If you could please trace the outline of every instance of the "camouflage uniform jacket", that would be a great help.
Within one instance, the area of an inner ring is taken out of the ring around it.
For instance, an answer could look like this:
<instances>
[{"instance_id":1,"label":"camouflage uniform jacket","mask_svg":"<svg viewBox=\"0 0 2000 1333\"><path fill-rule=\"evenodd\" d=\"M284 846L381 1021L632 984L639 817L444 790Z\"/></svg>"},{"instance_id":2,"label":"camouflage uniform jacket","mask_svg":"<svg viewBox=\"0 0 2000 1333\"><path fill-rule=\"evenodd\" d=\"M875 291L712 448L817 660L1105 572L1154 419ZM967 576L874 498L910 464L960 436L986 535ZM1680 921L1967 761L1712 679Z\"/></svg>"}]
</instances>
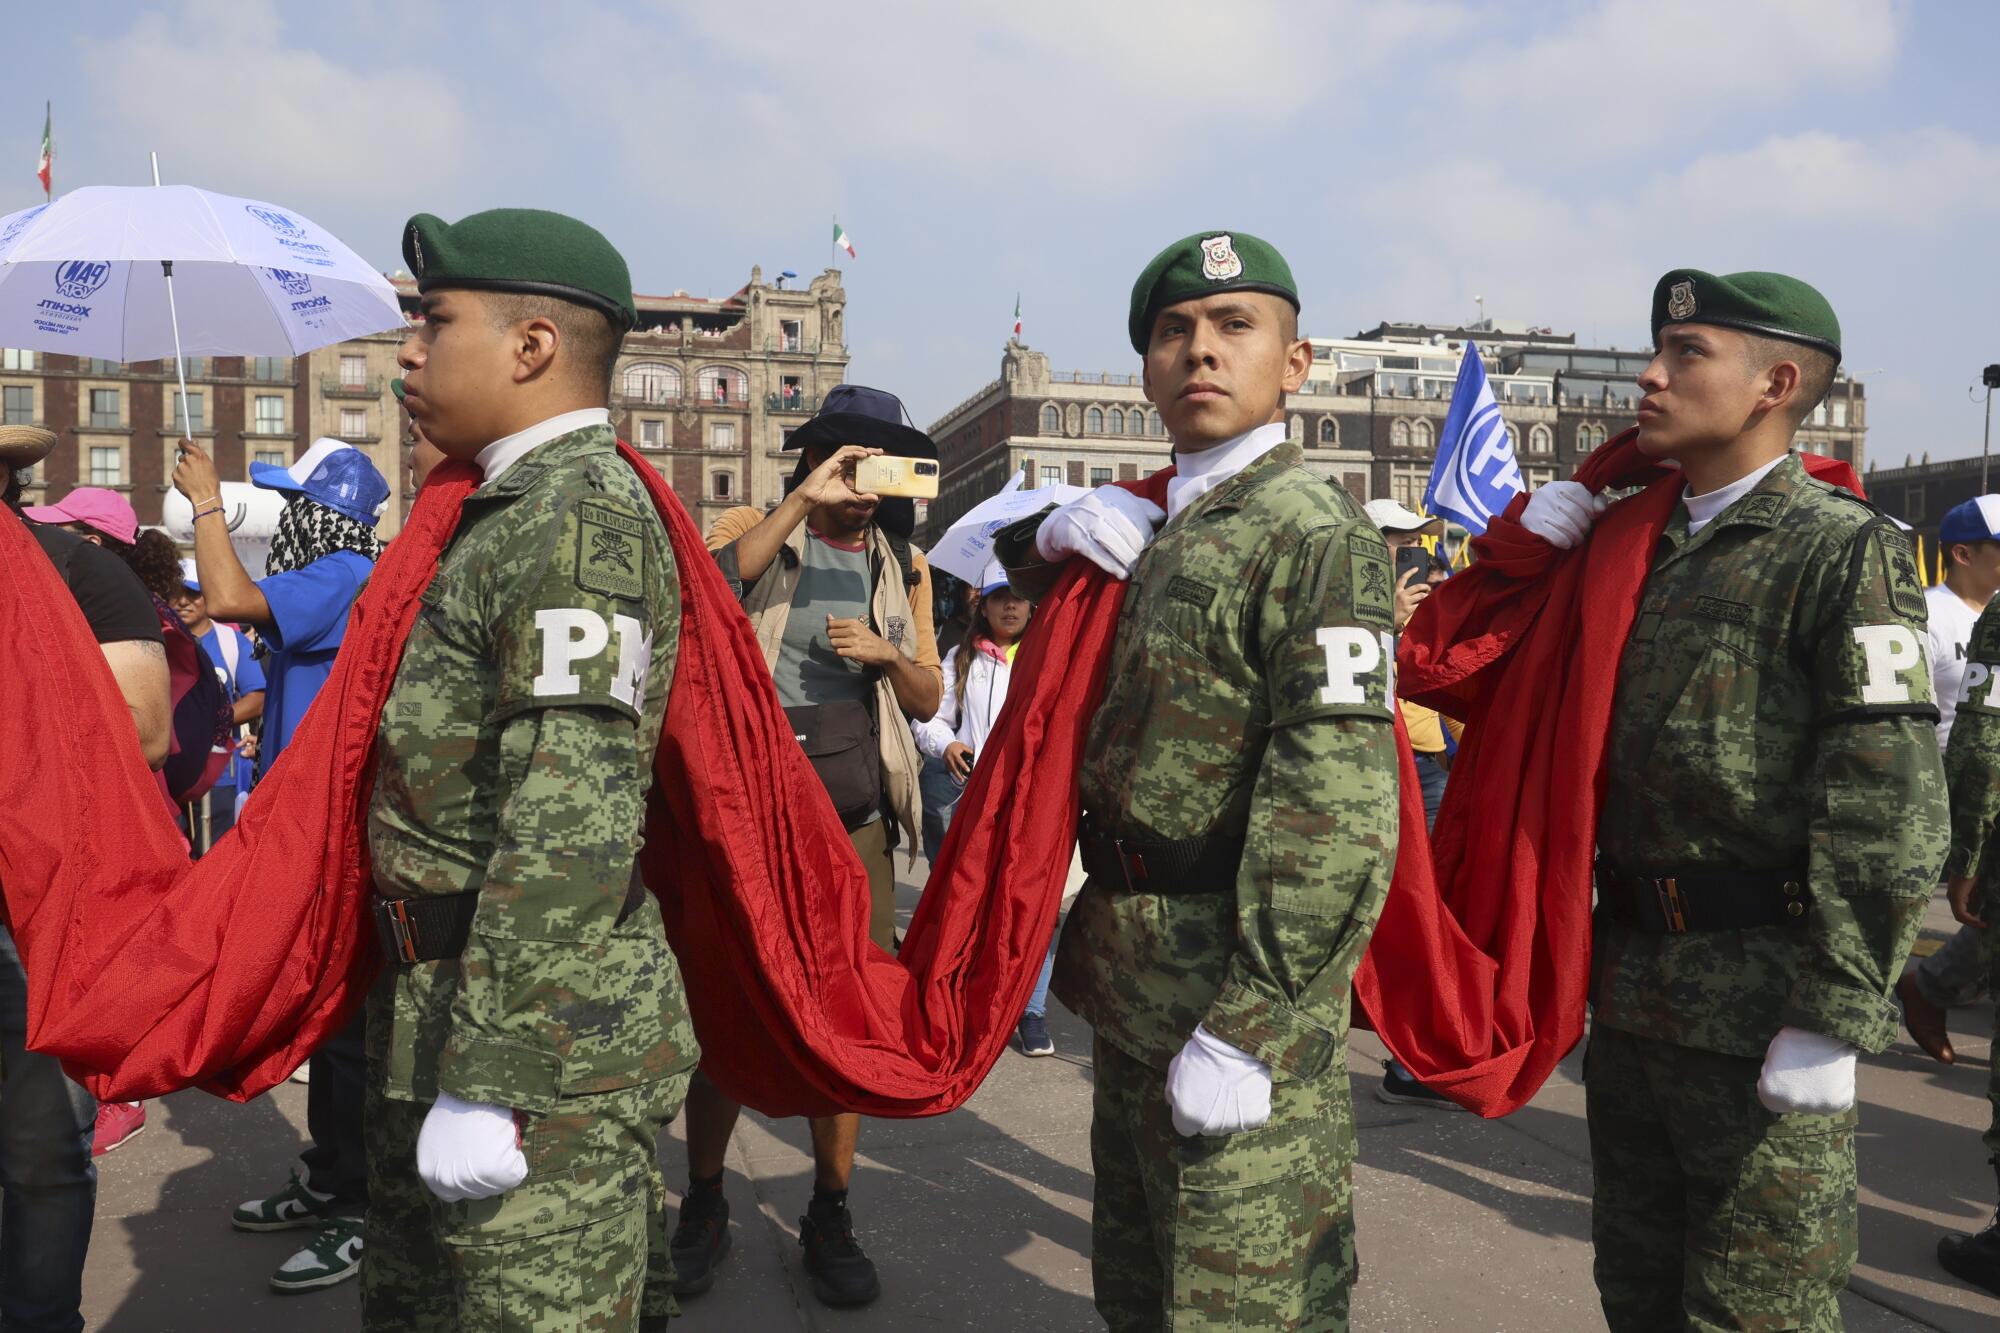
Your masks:
<instances>
[{"instance_id":1,"label":"camouflage uniform jacket","mask_svg":"<svg viewBox=\"0 0 2000 1333\"><path fill-rule=\"evenodd\" d=\"M1054 977L1057 994L1118 1049L1162 1069L1199 1025L1271 1066L1277 1080L1313 1078L1331 1069L1346 1037L1352 976L1386 894L1396 847L1398 763L1391 710L1393 659L1390 565L1384 541L1346 492L1303 467L1300 447L1286 443L1194 502L1159 533L1135 567L1118 624L1103 699L1091 723L1080 776L1084 812L1101 831L1146 842L1210 835L1245 839L1235 883L1175 896L1135 893L1094 878L1084 887L1064 930ZM1035 517L1002 532L997 549L1024 592L1042 592L1056 572L1034 555Z\"/></svg>"},{"instance_id":2,"label":"camouflage uniform jacket","mask_svg":"<svg viewBox=\"0 0 2000 1333\"><path fill-rule=\"evenodd\" d=\"M1946 807L1930 674L1922 649L1927 609L1906 536L1852 494L1810 478L1793 454L1691 538L1685 507L1678 507L1661 540L1620 664L1598 838L1600 852L1627 874L1658 876L1803 868L1812 903L1801 924L1675 934L1645 933L1599 909L1593 995L1597 1022L1638 1035L1731 1055L1760 1057L1780 1026L1795 1026L1875 1052L1891 1039L1897 1011L1886 998L1903 965L1945 853Z\"/></svg>"},{"instance_id":3,"label":"camouflage uniform jacket","mask_svg":"<svg viewBox=\"0 0 2000 1333\"><path fill-rule=\"evenodd\" d=\"M1994 599L1976 621L1967 646L1967 666L1959 688L1958 711L1944 759L1950 797L1951 835L1945 874L1952 879L1978 874L1988 904L1998 906L1992 887L2000 870L2000 840L1993 837L1996 820L2000 820L2000 598Z\"/></svg>"},{"instance_id":4,"label":"camouflage uniform jacket","mask_svg":"<svg viewBox=\"0 0 2000 1333\"><path fill-rule=\"evenodd\" d=\"M394 996L387 1086L390 1097L429 1102L437 1092L546 1115L563 1095L608 1092L690 1069L697 1056L679 973L650 892L621 920L633 877L652 765L679 643L679 582L663 524L608 428L590 426L538 446L466 500L461 522L424 597L381 719L369 831L377 891L387 897L479 891L473 932L461 958L389 966L375 1002Z\"/></svg>"}]
</instances>

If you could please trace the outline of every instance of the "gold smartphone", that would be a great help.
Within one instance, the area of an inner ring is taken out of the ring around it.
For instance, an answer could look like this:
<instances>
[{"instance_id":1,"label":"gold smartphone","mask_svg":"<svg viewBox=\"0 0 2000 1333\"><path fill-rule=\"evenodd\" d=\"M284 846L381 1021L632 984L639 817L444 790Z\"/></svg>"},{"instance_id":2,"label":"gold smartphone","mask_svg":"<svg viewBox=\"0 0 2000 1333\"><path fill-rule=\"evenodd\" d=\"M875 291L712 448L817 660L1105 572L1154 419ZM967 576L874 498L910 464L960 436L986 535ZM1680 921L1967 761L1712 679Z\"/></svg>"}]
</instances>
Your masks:
<instances>
[{"instance_id":1,"label":"gold smartphone","mask_svg":"<svg viewBox=\"0 0 2000 1333\"><path fill-rule=\"evenodd\" d=\"M875 456L860 460L855 469L852 487L856 493L892 497L935 499L938 494L940 464L936 460L888 456Z\"/></svg>"}]
</instances>

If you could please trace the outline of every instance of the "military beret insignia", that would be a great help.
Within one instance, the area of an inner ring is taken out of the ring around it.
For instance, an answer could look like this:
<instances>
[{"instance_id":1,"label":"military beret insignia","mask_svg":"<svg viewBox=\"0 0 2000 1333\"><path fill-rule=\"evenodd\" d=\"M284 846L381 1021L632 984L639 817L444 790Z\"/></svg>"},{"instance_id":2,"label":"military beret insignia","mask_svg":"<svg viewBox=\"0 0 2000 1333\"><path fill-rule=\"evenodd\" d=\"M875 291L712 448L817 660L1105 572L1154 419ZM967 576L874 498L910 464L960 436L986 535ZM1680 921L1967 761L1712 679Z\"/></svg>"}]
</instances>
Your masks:
<instances>
[{"instance_id":1,"label":"military beret insignia","mask_svg":"<svg viewBox=\"0 0 2000 1333\"><path fill-rule=\"evenodd\" d=\"M1672 285L1667 305L1667 312L1672 319L1685 320L1696 313L1697 305L1693 289L1694 285L1692 279L1685 279Z\"/></svg>"},{"instance_id":2,"label":"military beret insignia","mask_svg":"<svg viewBox=\"0 0 2000 1333\"><path fill-rule=\"evenodd\" d=\"M408 224L406 235L406 246L411 262L412 276L419 279L423 277L425 262L420 229L414 220Z\"/></svg>"},{"instance_id":3,"label":"military beret insignia","mask_svg":"<svg viewBox=\"0 0 2000 1333\"><path fill-rule=\"evenodd\" d=\"M1200 243L1202 254L1202 275L1211 281L1220 282L1230 280L1240 276L1243 271L1242 259L1235 253L1232 236L1226 234L1203 239Z\"/></svg>"}]
</instances>

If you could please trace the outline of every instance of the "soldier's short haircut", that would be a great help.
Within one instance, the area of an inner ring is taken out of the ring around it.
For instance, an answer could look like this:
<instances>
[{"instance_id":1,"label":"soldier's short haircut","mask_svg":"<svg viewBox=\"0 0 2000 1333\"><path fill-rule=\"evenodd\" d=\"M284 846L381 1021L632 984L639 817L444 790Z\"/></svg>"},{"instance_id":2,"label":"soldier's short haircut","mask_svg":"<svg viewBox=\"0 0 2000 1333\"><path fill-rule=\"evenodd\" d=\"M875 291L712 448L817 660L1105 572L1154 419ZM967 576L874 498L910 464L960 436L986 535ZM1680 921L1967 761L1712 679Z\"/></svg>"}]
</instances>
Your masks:
<instances>
[{"instance_id":1,"label":"soldier's short haircut","mask_svg":"<svg viewBox=\"0 0 2000 1333\"><path fill-rule=\"evenodd\" d=\"M1750 373L1758 373L1781 361L1791 361L1799 366L1801 374L1799 392L1790 409L1791 425L1795 430L1824 399L1832 385L1839 364L1831 354L1822 349L1783 339L1751 336L1745 338L1745 364Z\"/></svg>"},{"instance_id":2,"label":"soldier's short haircut","mask_svg":"<svg viewBox=\"0 0 2000 1333\"><path fill-rule=\"evenodd\" d=\"M485 292L490 321L496 329L504 330L525 321L544 317L556 326L562 343L559 355L579 384L608 400L621 343L621 333L604 314L593 308L546 295L533 293Z\"/></svg>"}]
</instances>

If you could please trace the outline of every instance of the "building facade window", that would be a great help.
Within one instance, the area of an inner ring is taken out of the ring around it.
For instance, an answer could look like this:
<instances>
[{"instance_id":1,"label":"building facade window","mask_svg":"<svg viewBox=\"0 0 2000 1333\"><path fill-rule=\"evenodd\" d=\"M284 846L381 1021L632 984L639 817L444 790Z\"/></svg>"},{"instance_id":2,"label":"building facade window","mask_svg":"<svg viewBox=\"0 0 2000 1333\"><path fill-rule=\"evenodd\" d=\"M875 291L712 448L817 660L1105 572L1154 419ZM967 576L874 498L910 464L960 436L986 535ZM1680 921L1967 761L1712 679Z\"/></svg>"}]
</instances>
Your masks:
<instances>
[{"instance_id":1,"label":"building facade window","mask_svg":"<svg viewBox=\"0 0 2000 1333\"><path fill-rule=\"evenodd\" d=\"M1390 498L1410 509L1421 511L1424 492L1428 482L1429 470L1426 465L1414 463L1391 463Z\"/></svg>"},{"instance_id":2,"label":"building facade window","mask_svg":"<svg viewBox=\"0 0 2000 1333\"><path fill-rule=\"evenodd\" d=\"M252 458L253 463L282 467L288 465L289 461L284 451L275 449L259 449L254 452Z\"/></svg>"},{"instance_id":3,"label":"building facade window","mask_svg":"<svg viewBox=\"0 0 2000 1333\"><path fill-rule=\"evenodd\" d=\"M665 423L660 420L644 420L640 423L641 435L641 446L645 448L658 449L665 447Z\"/></svg>"},{"instance_id":4,"label":"building facade window","mask_svg":"<svg viewBox=\"0 0 2000 1333\"><path fill-rule=\"evenodd\" d=\"M736 442L734 423L712 423L711 428L710 444L712 449L719 450L734 451Z\"/></svg>"},{"instance_id":5,"label":"building facade window","mask_svg":"<svg viewBox=\"0 0 2000 1333\"><path fill-rule=\"evenodd\" d=\"M189 381L208 377L210 373L210 358L206 356L184 356L182 360L181 372ZM166 369L171 372L174 364L170 361L165 363Z\"/></svg>"},{"instance_id":6,"label":"building facade window","mask_svg":"<svg viewBox=\"0 0 2000 1333\"><path fill-rule=\"evenodd\" d=\"M1843 397L1834 399L1831 403L1831 425L1837 428L1843 428L1847 426L1849 413L1847 400Z\"/></svg>"},{"instance_id":7,"label":"building facade window","mask_svg":"<svg viewBox=\"0 0 2000 1333\"><path fill-rule=\"evenodd\" d=\"M797 353L803 350L802 322L795 320L780 321L780 330L779 351Z\"/></svg>"},{"instance_id":8,"label":"building facade window","mask_svg":"<svg viewBox=\"0 0 2000 1333\"><path fill-rule=\"evenodd\" d=\"M254 417L251 432L258 434L278 434L284 432L284 398L277 395L257 395L254 401Z\"/></svg>"},{"instance_id":9,"label":"building facade window","mask_svg":"<svg viewBox=\"0 0 2000 1333\"><path fill-rule=\"evenodd\" d=\"M1551 453L1553 446L1553 437L1547 426L1542 424L1537 424L1530 428L1528 443L1529 453L1543 455Z\"/></svg>"},{"instance_id":10,"label":"building facade window","mask_svg":"<svg viewBox=\"0 0 2000 1333\"><path fill-rule=\"evenodd\" d=\"M1062 469L1055 465L1044 465L1041 469L1041 487L1052 487L1062 483Z\"/></svg>"},{"instance_id":11,"label":"building facade window","mask_svg":"<svg viewBox=\"0 0 2000 1333\"><path fill-rule=\"evenodd\" d=\"M1108 415L1108 432L1115 435L1125 433L1125 415L1121 409L1113 408Z\"/></svg>"},{"instance_id":12,"label":"building facade window","mask_svg":"<svg viewBox=\"0 0 2000 1333\"><path fill-rule=\"evenodd\" d=\"M249 364L250 378L261 381L274 382L287 379L290 368L290 359L267 357L250 358Z\"/></svg>"},{"instance_id":13,"label":"building facade window","mask_svg":"<svg viewBox=\"0 0 2000 1333\"><path fill-rule=\"evenodd\" d=\"M119 391L115 389L93 389L90 394L90 426L102 428L115 428L123 425Z\"/></svg>"},{"instance_id":14,"label":"building facade window","mask_svg":"<svg viewBox=\"0 0 2000 1333\"><path fill-rule=\"evenodd\" d=\"M1092 407L1087 410L1085 421L1085 428L1087 434L1103 434L1105 429L1105 415L1102 409L1097 407Z\"/></svg>"},{"instance_id":15,"label":"building facade window","mask_svg":"<svg viewBox=\"0 0 2000 1333\"><path fill-rule=\"evenodd\" d=\"M1410 446L1411 435L1410 424L1407 420L1399 418L1392 423L1390 434L1390 443L1393 448L1406 449Z\"/></svg>"},{"instance_id":16,"label":"building facade window","mask_svg":"<svg viewBox=\"0 0 2000 1333\"><path fill-rule=\"evenodd\" d=\"M1089 475L1091 487L1113 484L1113 470L1108 467L1091 467Z\"/></svg>"},{"instance_id":17,"label":"building facade window","mask_svg":"<svg viewBox=\"0 0 2000 1333\"><path fill-rule=\"evenodd\" d=\"M9 385L0 390L0 424L11 425L28 425L34 423L34 391L32 386L17 386Z\"/></svg>"},{"instance_id":18,"label":"building facade window","mask_svg":"<svg viewBox=\"0 0 2000 1333\"><path fill-rule=\"evenodd\" d=\"M1148 425L1149 433L1155 436L1159 436L1165 433L1161 417L1156 410L1148 414Z\"/></svg>"},{"instance_id":19,"label":"building facade window","mask_svg":"<svg viewBox=\"0 0 2000 1333\"><path fill-rule=\"evenodd\" d=\"M351 440L365 437L367 431L366 412L360 409L341 409L339 421L339 435L343 438Z\"/></svg>"},{"instance_id":20,"label":"building facade window","mask_svg":"<svg viewBox=\"0 0 2000 1333\"><path fill-rule=\"evenodd\" d=\"M1335 419L1331 417L1323 417L1319 421L1317 431L1318 441L1321 446L1337 447L1339 443L1338 425Z\"/></svg>"},{"instance_id":21,"label":"building facade window","mask_svg":"<svg viewBox=\"0 0 2000 1333\"><path fill-rule=\"evenodd\" d=\"M727 471L716 471L711 474L711 493L713 498L717 500L727 500L733 497L733 475Z\"/></svg>"},{"instance_id":22,"label":"building facade window","mask_svg":"<svg viewBox=\"0 0 2000 1333\"><path fill-rule=\"evenodd\" d=\"M343 388L363 388L366 384L366 357L361 355L342 355L339 360L339 382Z\"/></svg>"},{"instance_id":23,"label":"building facade window","mask_svg":"<svg viewBox=\"0 0 2000 1333\"><path fill-rule=\"evenodd\" d=\"M199 433L206 430L205 411L205 395L198 391L190 391L185 398L187 421L186 427L190 432ZM177 432L182 429L182 416L183 396L177 389L172 395L168 429Z\"/></svg>"},{"instance_id":24,"label":"building facade window","mask_svg":"<svg viewBox=\"0 0 2000 1333\"><path fill-rule=\"evenodd\" d=\"M711 366L699 370L697 380L697 394L701 402L721 406L741 405L747 401L747 381L742 371L729 367Z\"/></svg>"},{"instance_id":25,"label":"building facade window","mask_svg":"<svg viewBox=\"0 0 2000 1333\"><path fill-rule=\"evenodd\" d=\"M1907 523L1919 524L1925 521L1926 513L1926 490L1921 486L1905 487L1903 510Z\"/></svg>"},{"instance_id":26,"label":"building facade window","mask_svg":"<svg viewBox=\"0 0 2000 1333\"><path fill-rule=\"evenodd\" d=\"M1432 425L1428 420L1411 421L1410 442L1412 448L1424 451L1432 450L1435 442Z\"/></svg>"},{"instance_id":27,"label":"building facade window","mask_svg":"<svg viewBox=\"0 0 2000 1333\"><path fill-rule=\"evenodd\" d=\"M643 402L661 404L676 401L680 398L681 380L679 371L673 367L659 362L638 362L626 368L623 379L624 396Z\"/></svg>"},{"instance_id":28,"label":"building facade window","mask_svg":"<svg viewBox=\"0 0 2000 1333\"><path fill-rule=\"evenodd\" d=\"M1288 418L1287 429L1287 437L1289 441L1302 444L1304 437L1304 424L1301 416L1293 415Z\"/></svg>"},{"instance_id":29,"label":"building facade window","mask_svg":"<svg viewBox=\"0 0 2000 1333\"><path fill-rule=\"evenodd\" d=\"M92 446L89 451L89 484L94 486L115 487L123 484L124 478L122 460L122 450L115 446Z\"/></svg>"},{"instance_id":30,"label":"building facade window","mask_svg":"<svg viewBox=\"0 0 2000 1333\"><path fill-rule=\"evenodd\" d=\"M1062 428L1060 411L1054 404L1044 404L1041 413L1041 433L1046 436L1056 436L1061 434Z\"/></svg>"},{"instance_id":31,"label":"building facade window","mask_svg":"<svg viewBox=\"0 0 2000 1333\"><path fill-rule=\"evenodd\" d=\"M0 370L13 371L35 371L37 364L37 355L33 350L25 349L6 348L0 350Z\"/></svg>"}]
</instances>

